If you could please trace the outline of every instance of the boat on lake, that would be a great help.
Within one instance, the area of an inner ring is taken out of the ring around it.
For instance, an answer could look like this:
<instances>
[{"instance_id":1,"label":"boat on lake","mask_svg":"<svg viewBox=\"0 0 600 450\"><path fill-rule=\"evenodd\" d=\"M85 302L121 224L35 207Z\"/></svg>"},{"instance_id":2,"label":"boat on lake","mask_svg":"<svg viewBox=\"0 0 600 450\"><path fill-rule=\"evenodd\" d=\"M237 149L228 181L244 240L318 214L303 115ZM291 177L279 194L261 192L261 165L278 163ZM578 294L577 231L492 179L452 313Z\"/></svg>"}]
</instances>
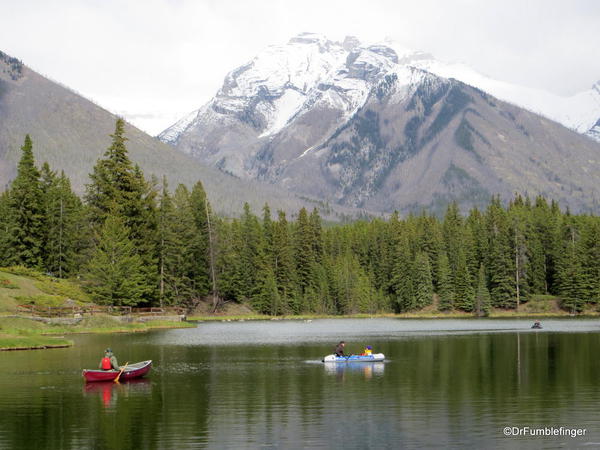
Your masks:
<instances>
[{"instance_id":1,"label":"boat on lake","mask_svg":"<svg viewBox=\"0 0 600 450\"><path fill-rule=\"evenodd\" d=\"M144 361L127 365L120 376L118 381L134 379L142 377L150 371L152 364L151 360ZM122 370L100 370L96 369L90 370L84 369L82 374L86 381L86 382L105 381L114 381Z\"/></svg>"},{"instance_id":2,"label":"boat on lake","mask_svg":"<svg viewBox=\"0 0 600 450\"><path fill-rule=\"evenodd\" d=\"M385 355L381 353L376 354L368 355L356 355L342 356L338 356L334 354L328 355L323 358L322 362L327 363L348 363L365 362L369 362L384 361Z\"/></svg>"}]
</instances>

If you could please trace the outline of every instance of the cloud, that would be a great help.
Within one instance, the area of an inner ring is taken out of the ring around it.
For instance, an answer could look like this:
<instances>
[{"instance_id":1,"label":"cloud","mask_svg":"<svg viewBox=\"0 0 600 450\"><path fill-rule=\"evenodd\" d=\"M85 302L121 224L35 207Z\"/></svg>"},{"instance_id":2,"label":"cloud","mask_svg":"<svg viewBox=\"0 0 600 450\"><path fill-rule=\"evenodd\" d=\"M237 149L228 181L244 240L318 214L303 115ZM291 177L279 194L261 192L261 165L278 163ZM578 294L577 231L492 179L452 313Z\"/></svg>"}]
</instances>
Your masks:
<instances>
[{"instance_id":1,"label":"cloud","mask_svg":"<svg viewBox=\"0 0 600 450\"><path fill-rule=\"evenodd\" d=\"M494 78L545 89L565 95L589 88L600 76L600 63L595 46L599 39L600 1L489 1L459 0L443 2L430 0L412 2L393 0L298 1L256 0L242 2L235 0L160 0L130 1L114 0L94 1L58 0L54 2L9 0L4 2L0 25L1 50L21 59L33 68L92 98L110 110L129 111L125 116L150 133L156 134L175 120L209 100L220 86L226 73L245 62L267 45L284 43L293 35L303 31L320 32L338 40L351 33L366 41L380 41L387 36L409 47L430 52L442 60L461 61Z\"/></svg>"}]
</instances>

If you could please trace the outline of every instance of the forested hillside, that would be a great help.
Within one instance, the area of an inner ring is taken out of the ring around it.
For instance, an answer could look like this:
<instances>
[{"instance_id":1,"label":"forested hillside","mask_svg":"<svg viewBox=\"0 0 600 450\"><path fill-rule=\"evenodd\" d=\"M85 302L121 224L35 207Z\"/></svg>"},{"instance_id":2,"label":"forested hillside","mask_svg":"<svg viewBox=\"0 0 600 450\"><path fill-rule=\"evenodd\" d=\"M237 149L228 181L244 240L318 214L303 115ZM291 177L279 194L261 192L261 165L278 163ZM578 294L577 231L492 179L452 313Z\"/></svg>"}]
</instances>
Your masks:
<instances>
[{"instance_id":1,"label":"forested hillside","mask_svg":"<svg viewBox=\"0 0 600 450\"><path fill-rule=\"evenodd\" d=\"M97 303L119 305L194 305L201 299L210 299L216 310L223 301L244 302L259 312L271 314L322 313L334 314L400 312L422 309L435 301L439 311L458 310L486 316L492 308L513 309L528 301L533 294L554 294L562 298L563 307L576 311L600 299L600 218L561 211L558 204L539 197L533 201L518 195L505 207L496 196L485 210L474 209L464 218L455 203L450 205L443 219L424 213L401 218L395 213L387 220L358 221L347 225L326 226L317 211L300 210L295 221L289 221L284 211L271 211L267 204L257 217L247 205L241 218L227 219L215 215L200 181L191 190L182 184L172 189L164 181L159 190L146 179L141 169L128 158L123 120L118 119L109 150L95 163L83 200L73 193L67 176L55 173L46 163L39 170L33 158L33 141L25 136L17 177L0 197L0 266L20 265L48 272L59 278L78 278Z\"/></svg>"}]
</instances>

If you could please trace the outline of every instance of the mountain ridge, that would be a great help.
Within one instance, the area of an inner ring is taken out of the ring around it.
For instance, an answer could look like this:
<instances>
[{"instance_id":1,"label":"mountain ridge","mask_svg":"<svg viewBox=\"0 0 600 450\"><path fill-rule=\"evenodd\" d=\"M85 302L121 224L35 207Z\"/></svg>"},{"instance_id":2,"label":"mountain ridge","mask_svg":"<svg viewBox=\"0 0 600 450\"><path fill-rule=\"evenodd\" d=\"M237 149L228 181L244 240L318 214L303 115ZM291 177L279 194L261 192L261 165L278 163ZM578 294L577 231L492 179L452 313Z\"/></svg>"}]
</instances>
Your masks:
<instances>
[{"instance_id":1,"label":"mountain ridge","mask_svg":"<svg viewBox=\"0 0 600 450\"><path fill-rule=\"evenodd\" d=\"M21 147L26 133L32 137L34 154L38 163L47 161L54 170L64 170L71 180L74 190L81 194L96 161L106 150L110 143L110 136L113 132L116 116L70 89L48 79L29 68L17 59L0 52L0 189L4 189L15 175ZM166 174L173 190L179 182L190 186L198 181L202 181L215 210L223 215L238 215L243 209L243 203L247 201L255 211L259 211L266 201L273 210L281 209L293 215L302 207L316 208L326 217L336 221L345 216L353 217L364 213L350 208L340 208L306 196L300 197L272 186L250 180L242 180L205 165L161 142L131 125L126 123L127 146L132 160L141 166L148 178L153 175L160 179Z\"/></svg>"},{"instance_id":2,"label":"mountain ridge","mask_svg":"<svg viewBox=\"0 0 600 450\"><path fill-rule=\"evenodd\" d=\"M438 208L451 201L460 201L464 208L482 205L494 193L509 199L515 191L550 196L580 210L597 210L595 184L588 178L600 176L598 143L546 118L496 98L480 89L453 78L446 78L426 69L429 55L404 49L396 50L383 44L361 45L354 39L350 45L328 41L323 36L305 33L285 46L271 48L227 75L223 86L212 100L160 136L178 149L222 170L244 178L262 180L292 191L344 205L386 212ZM305 74L306 67L316 67L315 73ZM287 97L292 100L282 108L279 103ZM268 70L277 68L271 78ZM563 164L568 155L569 165Z\"/></svg>"}]
</instances>

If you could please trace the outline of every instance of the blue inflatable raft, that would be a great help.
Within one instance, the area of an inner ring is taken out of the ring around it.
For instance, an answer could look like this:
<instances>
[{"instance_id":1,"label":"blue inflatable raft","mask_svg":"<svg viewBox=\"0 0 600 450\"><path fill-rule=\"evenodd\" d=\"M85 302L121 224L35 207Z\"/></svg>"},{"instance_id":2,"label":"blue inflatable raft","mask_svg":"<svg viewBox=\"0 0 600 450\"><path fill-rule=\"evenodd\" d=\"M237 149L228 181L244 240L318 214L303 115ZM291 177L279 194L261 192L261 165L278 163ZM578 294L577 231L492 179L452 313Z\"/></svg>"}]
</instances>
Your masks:
<instances>
[{"instance_id":1,"label":"blue inflatable raft","mask_svg":"<svg viewBox=\"0 0 600 450\"><path fill-rule=\"evenodd\" d=\"M367 362L371 362L384 361L385 357L381 352L377 354L367 355L350 355L346 357L340 357L333 354L325 356L321 362L328 363L348 363Z\"/></svg>"}]
</instances>

